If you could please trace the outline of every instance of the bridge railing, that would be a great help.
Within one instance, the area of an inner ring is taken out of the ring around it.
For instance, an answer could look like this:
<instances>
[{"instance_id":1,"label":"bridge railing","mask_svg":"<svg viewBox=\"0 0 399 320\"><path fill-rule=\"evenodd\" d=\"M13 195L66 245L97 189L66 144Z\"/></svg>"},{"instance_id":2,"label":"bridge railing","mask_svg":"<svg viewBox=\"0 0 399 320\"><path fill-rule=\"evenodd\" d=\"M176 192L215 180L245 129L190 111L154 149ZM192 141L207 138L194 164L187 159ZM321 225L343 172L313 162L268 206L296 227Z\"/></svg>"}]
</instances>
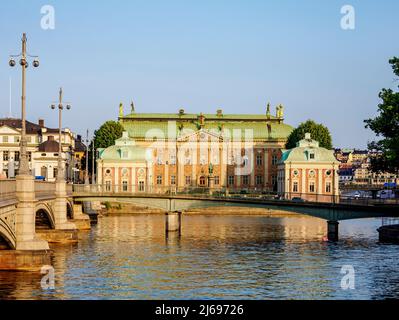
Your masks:
<instances>
[{"instance_id":1,"label":"bridge railing","mask_svg":"<svg viewBox=\"0 0 399 320\"><path fill-rule=\"evenodd\" d=\"M195 197L241 199L273 200L278 201L282 200L296 202L337 203L343 204L358 205L399 204L399 198L391 199L373 199L370 197L356 197L348 195L335 195L311 193L287 193L279 194L275 192L268 192L258 189L212 188L214 189L186 186L188 187L176 187L133 185L112 185L106 184L100 185L73 185L73 194L81 196L110 196L115 195L119 196L140 195L186 196Z\"/></svg>"},{"instance_id":2,"label":"bridge railing","mask_svg":"<svg viewBox=\"0 0 399 320\"><path fill-rule=\"evenodd\" d=\"M55 197L56 186L54 182L47 182L39 181L35 181L35 193L37 198Z\"/></svg>"},{"instance_id":3,"label":"bridge railing","mask_svg":"<svg viewBox=\"0 0 399 320\"><path fill-rule=\"evenodd\" d=\"M16 199L16 180L0 180L0 201L6 201L14 199Z\"/></svg>"}]
</instances>

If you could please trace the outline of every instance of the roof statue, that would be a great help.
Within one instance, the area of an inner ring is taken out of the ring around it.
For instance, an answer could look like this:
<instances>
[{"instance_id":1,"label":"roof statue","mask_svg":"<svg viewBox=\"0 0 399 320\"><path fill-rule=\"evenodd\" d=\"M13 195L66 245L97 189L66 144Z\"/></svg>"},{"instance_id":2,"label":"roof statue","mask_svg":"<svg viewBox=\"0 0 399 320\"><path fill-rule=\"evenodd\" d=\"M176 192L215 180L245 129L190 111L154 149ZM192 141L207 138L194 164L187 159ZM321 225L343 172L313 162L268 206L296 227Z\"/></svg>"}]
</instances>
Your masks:
<instances>
[{"instance_id":1,"label":"roof statue","mask_svg":"<svg viewBox=\"0 0 399 320\"><path fill-rule=\"evenodd\" d=\"M277 115L276 113L277 118L282 119L284 116L284 108L282 104L281 104L276 108L277 110Z\"/></svg>"},{"instance_id":2,"label":"roof statue","mask_svg":"<svg viewBox=\"0 0 399 320\"><path fill-rule=\"evenodd\" d=\"M131 103L131 113L135 113L135 108L133 100Z\"/></svg>"},{"instance_id":3,"label":"roof statue","mask_svg":"<svg viewBox=\"0 0 399 320\"><path fill-rule=\"evenodd\" d=\"M120 103L119 108L119 117L123 117L124 116L123 103Z\"/></svg>"}]
</instances>

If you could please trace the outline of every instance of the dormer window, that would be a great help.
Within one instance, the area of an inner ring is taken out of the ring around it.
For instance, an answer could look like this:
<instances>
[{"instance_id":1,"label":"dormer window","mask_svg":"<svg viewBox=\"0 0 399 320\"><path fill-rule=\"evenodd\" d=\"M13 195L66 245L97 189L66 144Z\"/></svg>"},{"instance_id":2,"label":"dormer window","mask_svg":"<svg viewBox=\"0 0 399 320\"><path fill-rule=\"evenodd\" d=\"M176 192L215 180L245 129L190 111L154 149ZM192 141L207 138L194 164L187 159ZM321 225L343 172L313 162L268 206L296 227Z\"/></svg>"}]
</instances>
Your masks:
<instances>
[{"instance_id":1,"label":"dormer window","mask_svg":"<svg viewBox=\"0 0 399 320\"><path fill-rule=\"evenodd\" d=\"M310 160L314 160L315 158L315 154L312 152L309 153L309 158Z\"/></svg>"}]
</instances>

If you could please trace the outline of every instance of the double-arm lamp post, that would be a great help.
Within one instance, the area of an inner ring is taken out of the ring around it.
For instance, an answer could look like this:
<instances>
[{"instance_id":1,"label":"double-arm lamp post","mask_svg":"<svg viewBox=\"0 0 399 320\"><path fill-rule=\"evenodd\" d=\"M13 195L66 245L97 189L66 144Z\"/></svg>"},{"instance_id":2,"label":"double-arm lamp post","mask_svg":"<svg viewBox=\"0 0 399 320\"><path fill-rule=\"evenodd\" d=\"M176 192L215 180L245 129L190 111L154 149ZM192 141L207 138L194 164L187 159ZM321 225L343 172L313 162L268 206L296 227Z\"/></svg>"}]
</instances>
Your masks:
<instances>
[{"instance_id":1,"label":"double-arm lamp post","mask_svg":"<svg viewBox=\"0 0 399 320\"><path fill-rule=\"evenodd\" d=\"M18 55L11 55L9 62L10 67L16 67L16 58L20 58L19 63L22 68L22 84L21 107L21 118L22 122L21 127L20 154L19 167L19 171L18 175L30 175L29 160L27 154L26 124L26 70L29 66L28 57L34 59L32 64L35 68L39 67L39 63L38 56L32 56L27 53L27 38L25 33L23 33L22 40L22 52Z\"/></svg>"},{"instance_id":2,"label":"double-arm lamp post","mask_svg":"<svg viewBox=\"0 0 399 320\"><path fill-rule=\"evenodd\" d=\"M58 160L58 164L57 177L56 178L58 182L60 182L64 181L65 177L64 168L63 169L62 150L62 111L64 110L63 97L63 92L62 88L60 88L59 93L59 98L58 105L53 104L51 105L51 109L55 110L57 107L59 111L59 145ZM65 108L70 111L71 107L70 104L66 104Z\"/></svg>"}]
</instances>

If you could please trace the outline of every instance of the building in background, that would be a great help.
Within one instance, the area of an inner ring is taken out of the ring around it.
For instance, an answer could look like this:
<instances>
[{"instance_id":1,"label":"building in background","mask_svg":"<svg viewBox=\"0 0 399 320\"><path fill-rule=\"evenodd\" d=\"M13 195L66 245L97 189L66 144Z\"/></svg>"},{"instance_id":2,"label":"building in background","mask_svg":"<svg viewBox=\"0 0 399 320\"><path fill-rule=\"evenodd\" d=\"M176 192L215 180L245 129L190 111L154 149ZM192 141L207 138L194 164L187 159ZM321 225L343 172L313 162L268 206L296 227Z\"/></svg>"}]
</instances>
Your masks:
<instances>
[{"instance_id":1,"label":"building in background","mask_svg":"<svg viewBox=\"0 0 399 320\"><path fill-rule=\"evenodd\" d=\"M49 128L45 126L44 120L40 119L37 124L26 121L27 148L29 163L32 175L40 178L46 166L46 178L53 177L54 169L53 159L56 153L58 157L58 149L54 151L56 143L58 148L59 133L58 129ZM0 179L13 178L18 174L21 130L22 124L21 119L7 118L0 118ZM64 158L67 160L66 167L70 166L70 153L75 147L75 141L74 134L68 129L62 130L62 150L64 154ZM51 152L44 151L51 149ZM68 174L68 169L65 173Z\"/></svg>"},{"instance_id":2,"label":"building in background","mask_svg":"<svg viewBox=\"0 0 399 320\"><path fill-rule=\"evenodd\" d=\"M85 173L85 168L82 167L82 159L85 158L86 154L86 146L83 141L81 135L77 135L76 140L75 138L75 143L72 161L72 167L71 165L72 170L71 175L74 182L78 183L84 181Z\"/></svg>"},{"instance_id":3,"label":"building in background","mask_svg":"<svg viewBox=\"0 0 399 320\"><path fill-rule=\"evenodd\" d=\"M378 154L366 150L348 149L336 149L335 152L336 157L340 162L340 168L339 172L340 178L340 183L342 187L349 186L362 188L367 187L375 188L376 187L381 188L387 186L397 186L399 182L399 176L394 174L385 172L377 173L371 171L370 166L370 159Z\"/></svg>"},{"instance_id":4,"label":"building in background","mask_svg":"<svg viewBox=\"0 0 399 320\"><path fill-rule=\"evenodd\" d=\"M337 200L339 195L339 175L338 177L339 162L334 155L334 151L319 147L319 142L311 139L311 135L307 133L304 139L299 142L296 148L291 149L284 152L278 166L278 193L286 199L300 198L308 201L329 202L333 202Z\"/></svg>"},{"instance_id":5,"label":"building in background","mask_svg":"<svg viewBox=\"0 0 399 320\"><path fill-rule=\"evenodd\" d=\"M138 189L155 188L160 191L171 188L208 188L236 190L267 191L277 191L277 165L288 137L294 128L284 123L284 110L281 105L277 107L275 116L270 115L270 104L263 115L225 114L220 109L214 114L187 114L183 109L175 114L137 114L132 106L132 114L124 115L121 107L119 121L126 131L122 139L117 141L115 145L106 149L100 149L97 163L98 183L107 185L132 186Z\"/></svg>"}]
</instances>

